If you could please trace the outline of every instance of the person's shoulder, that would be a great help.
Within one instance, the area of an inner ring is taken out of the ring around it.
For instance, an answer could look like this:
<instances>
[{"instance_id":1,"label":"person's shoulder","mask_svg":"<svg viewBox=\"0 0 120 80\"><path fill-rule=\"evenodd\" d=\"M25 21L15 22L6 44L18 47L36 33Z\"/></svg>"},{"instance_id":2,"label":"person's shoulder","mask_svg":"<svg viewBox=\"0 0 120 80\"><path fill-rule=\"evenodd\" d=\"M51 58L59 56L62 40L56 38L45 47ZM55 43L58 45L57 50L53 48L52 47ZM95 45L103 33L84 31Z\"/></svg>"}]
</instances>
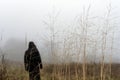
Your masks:
<instances>
[{"instance_id":1,"label":"person's shoulder","mask_svg":"<svg viewBox=\"0 0 120 80\"><path fill-rule=\"evenodd\" d=\"M28 54L29 52L29 50L27 50L26 49L25 54Z\"/></svg>"},{"instance_id":2,"label":"person's shoulder","mask_svg":"<svg viewBox=\"0 0 120 80\"><path fill-rule=\"evenodd\" d=\"M35 46L33 49L32 47L32 52L38 52L38 50Z\"/></svg>"}]
</instances>

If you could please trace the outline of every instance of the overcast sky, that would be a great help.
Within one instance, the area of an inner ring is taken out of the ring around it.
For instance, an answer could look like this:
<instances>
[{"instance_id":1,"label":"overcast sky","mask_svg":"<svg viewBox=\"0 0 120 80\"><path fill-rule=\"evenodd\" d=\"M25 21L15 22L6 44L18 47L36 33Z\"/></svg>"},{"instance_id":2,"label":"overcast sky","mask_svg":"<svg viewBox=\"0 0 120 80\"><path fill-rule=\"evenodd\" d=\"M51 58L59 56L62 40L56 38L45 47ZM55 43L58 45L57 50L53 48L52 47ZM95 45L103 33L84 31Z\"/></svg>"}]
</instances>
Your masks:
<instances>
[{"instance_id":1,"label":"overcast sky","mask_svg":"<svg viewBox=\"0 0 120 80\"><path fill-rule=\"evenodd\" d=\"M33 40L33 36L39 36L37 35L43 36L46 31L46 27L43 22L46 20L49 15L53 15L53 13L59 13L59 20L62 24L63 25L68 25L73 21L76 16L80 15L84 8L88 8L90 4L90 15L93 16L100 16L105 14L107 10L107 6L108 7L110 3L112 7L111 6L112 15L113 17L117 17L117 26L119 26L120 20L120 0L0 0L0 34L4 35L3 36L3 40L1 44L1 45L3 44L4 45L8 40L16 38L22 40L24 40L25 36L26 33L30 40ZM118 29L116 33L117 33L116 40L116 44L120 45L119 44L120 32L119 31L120 29ZM58 29L64 28L64 26L62 27L57 26ZM119 58L120 58L120 57L116 57ZM36 39L38 39L37 37Z\"/></svg>"},{"instance_id":2,"label":"overcast sky","mask_svg":"<svg viewBox=\"0 0 120 80\"><path fill-rule=\"evenodd\" d=\"M19 36L20 39L20 37L24 37L23 35L26 33L31 33L35 34L39 32L40 34L45 29L45 25L44 27L43 22L46 18L46 16L50 15L54 12L60 12L59 16L61 17L60 20L64 22L64 24L66 24L73 20L74 18L80 14L84 7L86 7L87 8L90 4L91 6L90 10L91 14L91 15L96 16L100 15L105 14L106 11L108 6L110 2L112 6L112 15L116 17L119 17L120 11L120 7L119 5L120 1L118 0L0 0L0 30L3 32L4 36L6 39Z\"/></svg>"}]
</instances>

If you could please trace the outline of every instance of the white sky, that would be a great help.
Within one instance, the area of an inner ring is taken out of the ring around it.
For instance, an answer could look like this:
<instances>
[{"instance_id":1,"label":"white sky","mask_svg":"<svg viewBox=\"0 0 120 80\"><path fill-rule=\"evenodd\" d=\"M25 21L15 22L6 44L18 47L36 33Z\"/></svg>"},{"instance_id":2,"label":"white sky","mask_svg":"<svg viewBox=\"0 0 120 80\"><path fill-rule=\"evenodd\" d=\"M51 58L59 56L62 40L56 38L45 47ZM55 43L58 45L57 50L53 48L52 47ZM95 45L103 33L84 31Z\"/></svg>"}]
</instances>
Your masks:
<instances>
[{"instance_id":1,"label":"white sky","mask_svg":"<svg viewBox=\"0 0 120 80\"><path fill-rule=\"evenodd\" d=\"M43 34L45 33L46 29L44 24L43 23L44 20L46 20L46 16L50 15L55 12L60 12L59 16L61 17L59 19L62 24L67 24L73 21L76 16L80 15L80 14L83 10L83 8L87 8L90 4L91 6L90 15L92 16L96 16L105 14L106 11L109 4L110 2L112 6L112 15L118 17L118 24L120 21L119 17L120 15L120 0L0 0L0 31L3 35L4 36L3 38L4 42L12 38L15 38L24 39L25 35L26 32L30 38L33 35L37 35L38 33L42 35ZM120 35L120 33L117 34ZM58 28L59 30L59 27Z\"/></svg>"},{"instance_id":2,"label":"white sky","mask_svg":"<svg viewBox=\"0 0 120 80\"><path fill-rule=\"evenodd\" d=\"M0 0L0 29L4 30L4 34L8 34L5 36L7 37L11 36L10 37L18 35L23 36L26 31L28 33L32 31L39 32L43 31L44 26L42 25L42 21L45 20L45 16L51 15L53 10L57 12L60 12L60 16L62 21L66 21L64 23L68 24L67 23L67 22L72 21L75 17L79 15L83 9L83 7L85 7L87 8L90 3L91 7L91 15L95 16L98 15L105 14L105 12L109 3L111 3L113 10L113 15L118 15L119 17L120 9L120 5L119 7L120 0ZM29 30L26 30L27 29Z\"/></svg>"}]
</instances>

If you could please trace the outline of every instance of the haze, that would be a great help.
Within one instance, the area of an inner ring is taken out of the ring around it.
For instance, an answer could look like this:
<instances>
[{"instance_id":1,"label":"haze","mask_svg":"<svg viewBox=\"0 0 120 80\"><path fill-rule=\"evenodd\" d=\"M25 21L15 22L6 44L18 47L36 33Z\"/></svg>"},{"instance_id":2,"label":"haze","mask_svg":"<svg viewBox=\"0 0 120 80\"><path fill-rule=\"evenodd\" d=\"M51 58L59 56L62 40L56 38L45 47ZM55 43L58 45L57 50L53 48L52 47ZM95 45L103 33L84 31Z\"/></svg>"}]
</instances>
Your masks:
<instances>
[{"instance_id":1,"label":"haze","mask_svg":"<svg viewBox=\"0 0 120 80\"><path fill-rule=\"evenodd\" d=\"M67 28L67 29L71 29L70 27L68 28L68 26L74 24L74 22L77 16L81 16L81 13L90 6L90 11L89 15L92 17L100 16L104 16L106 13L109 5L111 5L111 14L113 18L115 18L115 28L114 50L115 51L113 57L114 62L119 62L120 60L120 47L119 49L120 41L120 27L119 29L120 21L119 17L120 15L120 0L0 0L0 31L1 39L0 43L1 51L0 55L4 53L6 55L7 59L21 61L23 61L23 57L24 53L27 48L27 42L31 41L31 40L35 42L38 47L40 52L43 59L43 61L49 61L49 57L50 57L48 44L50 33L48 26L44 23L50 21L50 16L54 16L57 15L58 17L56 21L57 25L56 27L55 25L56 32L62 31ZM27 40L26 42L26 38L27 36Z\"/></svg>"}]
</instances>

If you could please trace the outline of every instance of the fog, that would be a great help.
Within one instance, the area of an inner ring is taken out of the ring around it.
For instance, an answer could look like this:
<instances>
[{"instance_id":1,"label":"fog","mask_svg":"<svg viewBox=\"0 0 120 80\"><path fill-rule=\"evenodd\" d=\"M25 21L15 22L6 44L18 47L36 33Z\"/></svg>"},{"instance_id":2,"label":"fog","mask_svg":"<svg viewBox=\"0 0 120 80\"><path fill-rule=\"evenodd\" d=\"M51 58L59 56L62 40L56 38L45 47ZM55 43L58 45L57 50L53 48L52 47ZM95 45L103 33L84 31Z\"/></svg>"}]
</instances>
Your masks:
<instances>
[{"instance_id":1,"label":"fog","mask_svg":"<svg viewBox=\"0 0 120 80\"><path fill-rule=\"evenodd\" d=\"M53 20L51 19L54 18L55 20L55 25L54 23L55 30L54 28L55 33L59 33L58 38L55 39L58 41L62 41L62 37L63 38L66 36L59 37L59 36L64 34L60 32L64 32L66 29L72 32L72 27L68 27L71 26L77 26L76 21L77 23L77 19L81 16L84 15L84 11L86 11L89 7L90 9L89 14L90 18L98 17L99 19L93 21L97 23L96 24L101 22L102 21L101 18L105 17L110 6L111 9L110 20L113 19L113 21L111 21L112 25L115 27L114 30L114 51L113 58L114 62L120 62L120 47L119 49L120 41L120 27L119 29L120 21L119 17L120 15L120 4L119 6L120 1L118 0L4 0L0 0L0 37L1 35L0 44L1 51L0 55L5 54L6 58L11 60L18 61L23 61L24 56L24 52L27 50L28 42L30 41L34 41L38 48L41 54L43 61L47 61L48 62L50 61L52 56L50 53L50 36L51 38L50 26ZM92 29L94 30L95 29L96 31L96 27ZM108 44L109 42L109 37L108 39ZM60 52L59 55L61 55Z\"/></svg>"}]
</instances>

